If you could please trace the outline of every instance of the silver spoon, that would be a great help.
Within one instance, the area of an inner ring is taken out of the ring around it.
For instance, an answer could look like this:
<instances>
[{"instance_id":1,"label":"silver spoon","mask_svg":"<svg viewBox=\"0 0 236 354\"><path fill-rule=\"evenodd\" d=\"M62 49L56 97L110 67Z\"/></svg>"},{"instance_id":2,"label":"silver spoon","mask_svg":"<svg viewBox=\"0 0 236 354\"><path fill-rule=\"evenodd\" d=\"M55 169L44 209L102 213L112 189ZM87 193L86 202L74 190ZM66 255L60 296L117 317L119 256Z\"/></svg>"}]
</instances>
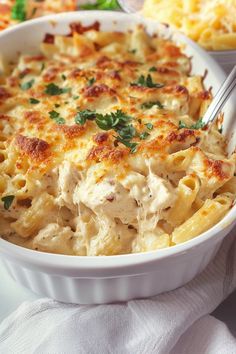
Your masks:
<instances>
[{"instance_id":1,"label":"silver spoon","mask_svg":"<svg viewBox=\"0 0 236 354\"><path fill-rule=\"evenodd\" d=\"M126 12L131 13L136 12L142 9L142 8L144 1L145 0L118 0L119 3L122 9Z\"/></svg>"},{"instance_id":2,"label":"silver spoon","mask_svg":"<svg viewBox=\"0 0 236 354\"><path fill-rule=\"evenodd\" d=\"M216 94L208 108L202 120L202 122L206 125L214 121L214 120L218 115L228 99L231 94L236 86L236 66L234 66L234 67L227 78L224 82L223 84Z\"/></svg>"}]
</instances>

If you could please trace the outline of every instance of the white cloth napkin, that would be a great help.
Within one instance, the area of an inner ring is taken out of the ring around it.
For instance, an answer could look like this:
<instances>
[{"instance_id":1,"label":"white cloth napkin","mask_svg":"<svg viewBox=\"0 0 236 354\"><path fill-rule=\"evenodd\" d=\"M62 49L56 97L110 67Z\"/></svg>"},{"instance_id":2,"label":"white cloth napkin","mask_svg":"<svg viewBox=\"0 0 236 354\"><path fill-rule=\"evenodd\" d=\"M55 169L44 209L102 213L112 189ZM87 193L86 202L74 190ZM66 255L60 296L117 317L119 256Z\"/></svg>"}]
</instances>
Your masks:
<instances>
[{"instance_id":1,"label":"white cloth napkin","mask_svg":"<svg viewBox=\"0 0 236 354\"><path fill-rule=\"evenodd\" d=\"M214 261L208 266L206 270L185 286L176 290L147 299L130 301L122 304L99 305L95 306L82 306L70 304L64 304L48 299L41 299L31 303L25 302L0 325L0 353L9 354L106 354L169 354L225 354L236 353L236 340L231 334L225 324L209 315L236 287L236 240L234 236L236 229L226 238Z\"/></svg>"}]
</instances>

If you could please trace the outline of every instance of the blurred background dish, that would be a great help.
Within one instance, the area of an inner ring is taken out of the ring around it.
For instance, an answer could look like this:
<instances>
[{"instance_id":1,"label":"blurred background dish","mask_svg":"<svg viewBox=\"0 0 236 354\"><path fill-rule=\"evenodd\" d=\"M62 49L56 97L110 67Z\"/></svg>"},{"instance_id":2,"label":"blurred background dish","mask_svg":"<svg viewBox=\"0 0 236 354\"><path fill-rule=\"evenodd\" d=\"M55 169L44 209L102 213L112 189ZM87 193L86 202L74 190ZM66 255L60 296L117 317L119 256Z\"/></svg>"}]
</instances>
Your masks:
<instances>
[{"instance_id":1,"label":"blurred background dish","mask_svg":"<svg viewBox=\"0 0 236 354\"><path fill-rule=\"evenodd\" d=\"M209 52L209 53L220 65L224 69L226 73L230 72L236 63L236 0L205 0L207 1L195 0L188 1L180 0L140 0L136 1L132 0L119 0L120 6L127 12L134 12L138 11L145 17L156 19L160 22L168 24L181 31Z\"/></svg>"}]
</instances>

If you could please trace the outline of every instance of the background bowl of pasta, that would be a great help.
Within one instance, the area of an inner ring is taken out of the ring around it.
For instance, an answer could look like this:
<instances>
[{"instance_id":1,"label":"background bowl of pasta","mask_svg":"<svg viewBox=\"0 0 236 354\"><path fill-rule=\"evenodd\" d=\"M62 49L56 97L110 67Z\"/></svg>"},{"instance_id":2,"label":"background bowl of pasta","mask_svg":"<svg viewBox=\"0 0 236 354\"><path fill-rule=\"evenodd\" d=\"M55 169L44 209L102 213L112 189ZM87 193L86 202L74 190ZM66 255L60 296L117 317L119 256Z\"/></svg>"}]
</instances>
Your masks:
<instances>
[{"instance_id":1,"label":"background bowl of pasta","mask_svg":"<svg viewBox=\"0 0 236 354\"><path fill-rule=\"evenodd\" d=\"M152 18L164 23L166 23L181 31L190 38L195 41L202 47L207 50L212 57L223 67L226 72L230 72L236 62L236 19L235 15L236 11L236 2L233 0L208 0L203 2L198 0L188 1L181 0L177 1L171 0L145 0L142 11L143 15L148 18Z\"/></svg>"},{"instance_id":2,"label":"background bowl of pasta","mask_svg":"<svg viewBox=\"0 0 236 354\"><path fill-rule=\"evenodd\" d=\"M102 255L75 256L38 251L19 246L0 237L0 255L4 265L13 278L36 293L65 302L86 304L107 303L151 296L180 287L201 272L216 254L223 240L235 223L236 206L232 206L226 215L222 214L221 220L208 230L203 232L197 237L185 237L189 231L182 230L180 234L184 235L184 242L171 247L145 252L106 256ZM53 39L47 34L62 35L68 34L70 24L80 21L84 26L89 26L98 20L103 31L114 31L119 38L119 32L125 32L139 24L143 24L150 35L157 33L162 38L170 38L182 47L187 56L191 57L192 72L199 77L197 82L201 82L205 72L209 71L204 82L206 88L212 87L213 94L218 90L225 78L225 74L215 61L201 48L183 35L158 24L154 21L142 19L138 16L111 12L94 12L60 14L37 19L7 30L0 34L0 41L1 55L5 64L12 61L21 53L30 53L39 61L39 45L46 36L48 45ZM230 99L225 107L224 111L226 119L223 129L223 133L232 141L228 148L230 152L235 143L235 136L236 124L230 127L226 120L235 113L234 99ZM223 210L228 199L219 197L217 210L209 217L215 218L217 213ZM51 84L47 89L53 97L55 89L60 94L68 94L68 90L63 89ZM33 224L37 222L36 217L39 210L47 209L50 198L41 204L32 216ZM195 221L190 227L195 230L201 227L202 217L196 217ZM151 68L148 79L149 86L157 85L150 79L156 70ZM26 82L23 88L24 92L33 84L32 80ZM30 98L30 104L37 105L40 98ZM25 140L21 137L18 144L23 142L22 146L29 150ZM26 227L28 220L17 224L19 228ZM133 94L141 88L139 84L137 89L133 83L132 88ZM57 114L51 113L51 117L54 121L59 118ZM178 87L178 95L187 91ZM137 48L133 48L129 55L134 55ZM103 58L99 63L103 65L108 60ZM181 157L175 160L176 165L182 161ZM34 144L33 154L39 152ZM33 124L34 118L31 114L29 118ZM171 46L171 51L176 54L176 50ZM186 185L192 186L191 182L187 181ZM45 70L44 66L40 66L40 70ZM40 189L40 184L38 180L36 184ZM22 183L19 183L19 188L23 188ZM13 202L5 199L4 203ZM127 63L134 65L132 60ZM77 69L76 75L81 75ZM5 227L1 223L1 230ZM83 41L80 36L77 40ZM167 71L162 69L161 74ZM62 77L63 83L66 77Z\"/></svg>"}]
</instances>

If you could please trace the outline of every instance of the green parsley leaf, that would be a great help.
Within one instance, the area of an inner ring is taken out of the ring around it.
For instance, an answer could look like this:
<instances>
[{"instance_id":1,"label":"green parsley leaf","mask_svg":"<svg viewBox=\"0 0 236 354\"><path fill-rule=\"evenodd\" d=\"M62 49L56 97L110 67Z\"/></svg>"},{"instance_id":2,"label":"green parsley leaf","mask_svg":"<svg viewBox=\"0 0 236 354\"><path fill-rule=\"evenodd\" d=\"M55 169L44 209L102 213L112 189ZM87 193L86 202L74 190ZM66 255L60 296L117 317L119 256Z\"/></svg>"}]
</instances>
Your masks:
<instances>
[{"instance_id":1,"label":"green parsley leaf","mask_svg":"<svg viewBox=\"0 0 236 354\"><path fill-rule=\"evenodd\" d=\"M59 116L61 115L57 112L58 111L53 110L49 112L49 114L50 118L54 120L57 124L65 124L65 119Z\"/></svg>"},{"instance_id":2,"label":"green parsley leaf","mask_svg":"<svg viewBox=\"0 0 236 354\"><path fill-rule=\"evenodd\" d=\"M187 124L181 121L179 121L179 129L182 129L183 128L196 130L201 129L206 125L202 120L202 118L200 118L197 122L189 127L186 125Z\"/></svg>"},{"instance_id":3,"label":"green parsley leaf","mask_svg":"<svg viewBox=\"0 0 236 354\"><path fill-rule=\"evenodd\" d=\"M104 115L100 114L96 114L96 123L99 127L100 129L105 130L116 129L114 130L120 129L128 123L132 118L121 110L116 110L118 111L107 114Z\"/></svg>"},{"instance_id":4,"label":"green parsley leaf","mask_svg":"<svg viewBox=\"0 0 236 354\"><path fill-rule=\"evenodd\" d=\"M75 100L79 99L79 97L80 96L76 95L74 96L73 97L74 101Z\"/></svg>"},{"instance_id":5,"label":"green parsley leaf","mask_svg":"<svg viewBox=\"0 0 236 354\"><path fill-rule=\"evenodd\" d=\"M34 79L31 80L27 82L23 83L22 83L20 87L21 87L21 89L25 91L31 88L33 85L35 81Z\"/></svg>"},{"instance_id":6,"label":"green parsley leaf","mask_svg":"<svg viewBox=\"0 0 236 354\"><path fill-rule=\"evenodd\" d=\"M63 80L66 80L66 77L63 73L61 76Z\"/></svg>"},{"instance_id":7,"label":"green parsley leaf","mask_svg":"<svg viewBox=\"0 0 236 354\"><path fill-rule=\"evenodd\" d=\"M190 129L196 129L194 130L201 129L206 125L202 120L202 118L200 118L197 122L190 127Z\"/></svg>"},{"instance_id":8,"label":"green parsley leaf","mask_svg":"<svg viewBox=\"0 0 236 354\"><path fill-rule=\"evenodd\" d=\"M152 123L148 123L144 125L146 126L148 130L152 130L153 128L153 124Z\"/></svg>"},{"instance_id":9,"label":"green parsley leaf","mask_svg":"<svg viewBox=\"0 0 236 354\"><path fill-rule=\"evenodd\" d=\"M65 124L65 119L61 117L59 117L55 119L55 122L60 125Z\"/></svg>"},{"instance_id":10,"label":"green parsley leaf","mask_svg":"<svg viewBox=\"0 0 236 354\"><path fill-rule=\"evenodd\" d=\"M84 125L85 124L87 120L94 120L96 116L96 112L95 111L87 110L84 110L80 111L76 114L75 119L75 123L80 125Z\"/></svg>"},{"instance_id":11,"label":"green parsley leaf","mask_svg":"<svg viewBox=\"0 0 236 354\"><path fill-rule=\"evenodd\" d=\"M221 126L218 130L218 131L221 135L223 131L223 127Z\"/></svg>"},{"instance_id":12,"label":"green parsley leaf","mask_svg":"<svg viewBox=\"0 0 236 354\"><path fill-rule=\"evenodd\" d=\"M179 128L178 126L179 129L186 128L187 128L186 122L185 124L183 121L179 121Z\"/></svg>"},{"instance_id":13,"label":"green parsley leaf","mask_svg":"<svg viewBox=\"0 0 236 354\"><path fill-rule=\"evenodd\" d=\"M131 82L131 86L141 86L151 88L160 88L164 87L164 84L160 83L154 83L150 74L148 74L146 78L144 77L146 76L142 75L138 78L138 80L132 83Z\"/></svg>"},{"instance_id":14,"label":"green parsley leaf","mask_svg":"<svg viewBox=\"0 0 236 354\"><path fill-rule=\"evenodd\" d=\"M141 106L142 109L149 109L156 105L156 107L157 105L159 109L163 109L164 107L161 103L160 101L151 101L149 102L143 103Z\"/></svg>"},{"instance_id":15,"label":"green parsley leaf","mask_svg":"<svg viewBox=\"0 0 236 354\"><path fill-rule=\"evenodd\" d=\"M123 140L129 141L130 140L137 134L136 129L132 126L134 125L128 125L118 130L117 133L118 133L120 138Z\"/></svg>"},{"instance_id":16,"label":"green parsley leaf","mask_svg":"<svg viewBox=\"0 0 236 354\"><path fill-rule=\"evenodd\" d=\"M60 106L61 105L57 103L53 105L56 107L54 108L59 108Z\"/></svg>"},{"instance_id":17,"label":"green parsley leaf","mask_svg":"<svg viewBox=\"0 0 236 354\"><path fill-rule=\"evenodd\" d=\"M11 18L15 20L21 21L25 21L26 19L26 0L16 0L14 5L11 11Z\"/></svg>"},{"instance_id":18,"label":"green parsley leaf","mask_svg":"<svg viewBox=\"0 0 236 354\"><path fill-rule=\"evenodd\" d=\"M115 10L120 9L120 7L117 0L98 0L93 4L89 4L81 5L80 7L81 9L92 10L96 9L99 10Z\"/></svg>"},{"instance_id":19,"label":"green parsley leaf","mask_svg":"<svg viewBox=\"0 0 236 354\"><path fill-rule=\"evenodd\" d=\"M51 119L54 119L59 117L61 115L59 113L54 110L53 110L49 112L49 115Z\"/></svg>"},{"instance_id":20,"label":"green parsley leaf","mask_svg":"<svg viewBox=\"0 0 236 354\"><path fill-rule=\"evenodd\" d=\"M127 147L130 148L131 153L135 153L137 150L138 143L137 145L137 143L128 141L123 139L118 136L116 137L117 141L118 141Z\"/></svg>"},{"instance_id":21,"label":"green parsley leaf","mask_svg":"<svg viewBox=\"0 0 236 354\"><path fill-rule=\"evenodd\" d=\"M143 140L147 139L147 137L151 134L145 131L140 134L140 139Z\"/></svg>"},{"instance_id":22,"label":"green parsley leaf","mask_svg":"<svg viewBox=\"0 0 236 354\"><path fill-rule=\"evenodd\" d=\"M88 81L88 86L92 86L96 81L97 80L93 77L91 78L89 78Z\"/></svg>"},{"instance_id":23,"label":"green parsley leaf","mask_svg":"<svg viewBox=\"0 0 236 354\"><path fill-rule=\"evenodd\" d=\"M52 96L60 95L66 93L70 92L71 89L69 88L61 88L53 83L51 83L47 85L45 90L44 93L45 93Z\"/></svg>"},{"instance_id":24,"label":"green parsley leaf","mask_svg":"<svg viewBox=\"0 0 236 354\"><path fill-rule=\"evenodd\" d=\"M1 197L1 201L4 203L4 209L7 210L9 209L15 197L14 195L9 195L7 196L6 196L2 198Z\"/></svg>"},{"instance_id":25,"label":"green parsley leaf","mask_svg":"<svg viewBox=\"0 0 236 354\"><path fill-rule=\"evenodd\" d=\"M156 72L157 70L157 68L153 66L154 67L150 67L149 70L149 72Z\"/></svg>"},{"instance_id":26,"label":"green parsley leaf","mask_svg":"<svg viewBox=\"0 0 236 354\"><path fill-rule=\"evenodd\" d=\"M137 49L133 49L129 50L129 53L134 54L137 52Z\"/></svg>"},{"instance_id":27,"label":"green parsley leaf","mask_svg":"<svg viewBox=\"0 0 236 354\"><path fill-rule=\"evenodd\" d=\"M34 98L30 98L29 101L29 103L33 104L37 104L41 102L40 101Z\"/></svg>"}]
</instances>

